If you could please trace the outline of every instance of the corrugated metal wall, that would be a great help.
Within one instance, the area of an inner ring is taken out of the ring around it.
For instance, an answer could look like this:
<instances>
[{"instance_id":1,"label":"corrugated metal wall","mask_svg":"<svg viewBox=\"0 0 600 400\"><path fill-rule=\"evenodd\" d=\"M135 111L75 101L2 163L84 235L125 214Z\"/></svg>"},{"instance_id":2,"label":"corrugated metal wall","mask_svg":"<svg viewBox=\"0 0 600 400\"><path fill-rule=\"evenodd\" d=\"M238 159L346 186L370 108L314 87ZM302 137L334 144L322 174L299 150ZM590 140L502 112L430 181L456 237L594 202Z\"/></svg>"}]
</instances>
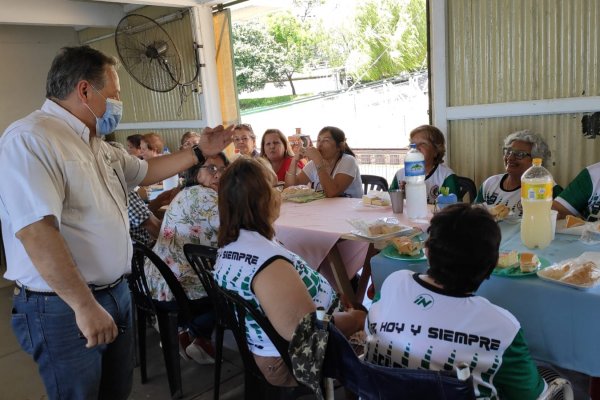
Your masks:
<instances>
[{"instance_id":1,"label":"corrugated metal wall","mask_svg":"<svg viewBox=\"0 0 600 400\"><path fill-rule=\"evenodd\" d=\"M448 2L447 32L448 36L448 106L454 106L600 95L600 0L452 0ZM511 132L527 128L542 135L548 143L553 154L548 166L558 183L565 185L585 166L600 160L600 139L587 139L582 135L581 120L583 114L563 114L556 115L516 117L453 121L449 122L449 139L452 158L451 166L458 174L473 177L478 185L488 176L503 171L501 152L503 138Z\"/></svg>"},{"instance_id":2,"label":"corrugated metal wall","mask_svg":"<svg viewBox=\"0 0 600 400\"><path fill-rule=\"evenodd\" d=\"M190 120L201 120L200 93L190 93L190 88L186 89L189 96L183 96L184 102L178 88L166 93L152 91L142 86L132 78L122 65L118 71L121 88L121 99L124 104L124 114L122 122L130 123L141 122ZM167 32L175 44L181 55L183 70L188 81L193 77L195 66L192 31L189 13L184 9L180 18L160 25ZM178 149L181 135L189 129L161 129L154 131L163 137L165 143L171 150ZM179 9L159 7L144 7L133 12L155 19L176 13ZM114 35L99 40L90 42L91 46L118 58ZM114 32L113 30L89 28L79 32L80 42L84 43ZM131 131L117 131L116 137L119 142L125 143L125 138L132 133L145 133L149 131Z\"/></svg>"}]
</instances>

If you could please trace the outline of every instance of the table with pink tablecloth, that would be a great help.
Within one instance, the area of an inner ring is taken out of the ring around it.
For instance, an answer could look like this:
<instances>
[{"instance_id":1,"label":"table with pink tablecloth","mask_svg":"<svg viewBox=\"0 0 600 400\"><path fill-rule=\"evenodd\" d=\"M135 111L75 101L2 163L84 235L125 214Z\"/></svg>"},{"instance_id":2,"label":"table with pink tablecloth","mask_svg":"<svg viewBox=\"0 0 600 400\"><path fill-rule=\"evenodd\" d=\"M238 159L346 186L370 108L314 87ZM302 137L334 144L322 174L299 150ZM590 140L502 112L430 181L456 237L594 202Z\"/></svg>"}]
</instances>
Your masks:
<instances>
[{"instance_id":1,"label":"table with pink tablecloth","mask_svg":"<svg viewBox=\"0 0 600 400\"><path fill-rule=\"evenodd\" d=\"M402 225L424 228L428 227L428 220L408 220L404 214L393 214L391 207L370 207L362 205L361 200L353 198L327 198L306 203L283 202L281 209L280 216L275 223L275 227L277 239L287 248L304 258L314 268L320 268L320 272L337 285L339 290L353 299L353 293L348 293L349 281L365 264L365 258L369 249L376 241L358 237L350 233L354 229L347 219L360 219L370 222L383 217L395 217Z\"/></svg>"}]
</instances>

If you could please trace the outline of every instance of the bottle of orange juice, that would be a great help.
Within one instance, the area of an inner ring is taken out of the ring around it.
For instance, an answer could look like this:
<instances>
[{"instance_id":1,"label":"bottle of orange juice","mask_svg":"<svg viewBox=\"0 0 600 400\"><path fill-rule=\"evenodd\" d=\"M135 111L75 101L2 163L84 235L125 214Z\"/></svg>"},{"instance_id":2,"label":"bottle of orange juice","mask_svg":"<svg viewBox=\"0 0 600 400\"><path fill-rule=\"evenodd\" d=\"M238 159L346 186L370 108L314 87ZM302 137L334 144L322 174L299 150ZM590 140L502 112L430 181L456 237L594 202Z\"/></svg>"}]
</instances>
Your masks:
<instances>
[{"instance_id":1,"label":"bottle of orange juice","mask_svg":"<svg viewBox=\"0 0 600 400\"><path fill-rule=\"evenodd\" d=\"M548 246L552 239L551 214L553 178L549 171L541 166L542 158L533 158L533 164L523 175L521 179L521 201L523 209L523 216L521 224L521 239L524 245L529 248L544 248Z\"/></svg>"}]
</instances>

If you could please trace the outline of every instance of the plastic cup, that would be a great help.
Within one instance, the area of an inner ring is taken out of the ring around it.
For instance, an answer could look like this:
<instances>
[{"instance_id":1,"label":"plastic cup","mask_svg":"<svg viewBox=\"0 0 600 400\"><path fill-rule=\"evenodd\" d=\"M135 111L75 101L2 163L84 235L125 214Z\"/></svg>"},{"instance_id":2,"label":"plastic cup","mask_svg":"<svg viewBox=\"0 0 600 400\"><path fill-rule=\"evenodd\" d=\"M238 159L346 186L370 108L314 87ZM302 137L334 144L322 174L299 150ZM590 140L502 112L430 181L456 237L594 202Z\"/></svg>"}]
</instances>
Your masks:
<instances>
[{"instance_id":1,"label":"plastic cup","mask_svg":"<svg viewBox=\"0 0 600 400\"><path fill-rule=\"evenodd\" d=\"M389 193L393 211L395 213L403 213L404 197L404 190L400 189L396 190L390 190Z\"/></svg>"},{"instance_id":2,"label":"plastic cup","mask_svg":"<svg viewBox=\"0 0 600 400\"><path fill-rule=\"evenodd\" d=\"M554 240L555 236L558 211L554 210L551 210L551 222L552 236L552 240Z\"/></svg>"}]
</instances>

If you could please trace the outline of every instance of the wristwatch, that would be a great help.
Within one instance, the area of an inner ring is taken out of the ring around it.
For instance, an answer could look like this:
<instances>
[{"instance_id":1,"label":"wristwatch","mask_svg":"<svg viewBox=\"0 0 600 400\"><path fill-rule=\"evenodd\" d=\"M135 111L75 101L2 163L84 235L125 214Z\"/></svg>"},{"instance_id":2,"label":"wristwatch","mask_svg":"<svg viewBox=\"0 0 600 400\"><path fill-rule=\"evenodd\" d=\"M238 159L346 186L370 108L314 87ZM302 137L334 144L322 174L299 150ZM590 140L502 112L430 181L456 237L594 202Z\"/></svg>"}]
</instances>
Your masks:
<instances>
[{"instance_id":1,"label":"wristwatch","mask_svg":"<svg viewBox=\"0 0 600 400\"><path fill-rule=\"evenodd\" d=\"M203 164L206 160L201 150L198 145L194 145L192 148L193 151L198 161L198 164Z\"/></svg>"}]
</instances>

